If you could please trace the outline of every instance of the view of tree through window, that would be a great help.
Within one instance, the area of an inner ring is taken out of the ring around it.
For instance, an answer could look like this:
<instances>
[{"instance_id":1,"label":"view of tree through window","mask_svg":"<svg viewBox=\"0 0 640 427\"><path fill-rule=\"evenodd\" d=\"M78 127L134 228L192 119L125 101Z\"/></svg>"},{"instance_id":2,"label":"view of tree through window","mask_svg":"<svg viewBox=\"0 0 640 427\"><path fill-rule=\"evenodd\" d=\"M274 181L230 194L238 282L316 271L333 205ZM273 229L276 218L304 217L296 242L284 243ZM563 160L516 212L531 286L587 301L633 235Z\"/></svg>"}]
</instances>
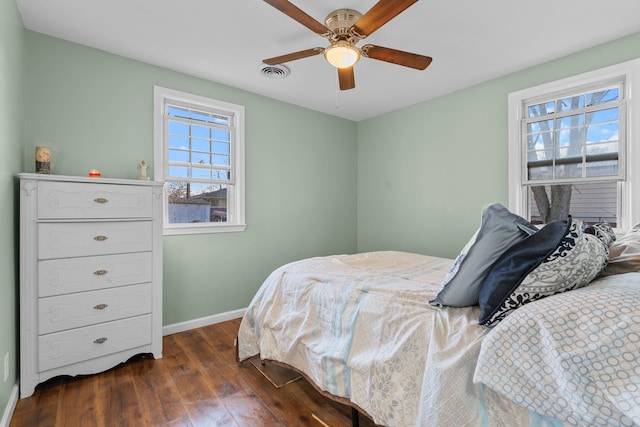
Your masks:
<instances>
[{"instance_id":1,"label":"view of tree through window","mask_svg":"<svg viewBox=\"0 0 640 427\"><path fill-rule=\"evenodd\" d=\"M623 86L619 83L590 91L543 101L535 101L525 105L525 116L523 120L523 139L526 145L526 177L523 182L528 186L529 200L534 202L530 207L532 220L543 223L558 219L565 219L570 215L588 222L607 221L615 225L617 221L617 181L622 179L619 168L621 97Z\"/></svg>"}]
</instances>

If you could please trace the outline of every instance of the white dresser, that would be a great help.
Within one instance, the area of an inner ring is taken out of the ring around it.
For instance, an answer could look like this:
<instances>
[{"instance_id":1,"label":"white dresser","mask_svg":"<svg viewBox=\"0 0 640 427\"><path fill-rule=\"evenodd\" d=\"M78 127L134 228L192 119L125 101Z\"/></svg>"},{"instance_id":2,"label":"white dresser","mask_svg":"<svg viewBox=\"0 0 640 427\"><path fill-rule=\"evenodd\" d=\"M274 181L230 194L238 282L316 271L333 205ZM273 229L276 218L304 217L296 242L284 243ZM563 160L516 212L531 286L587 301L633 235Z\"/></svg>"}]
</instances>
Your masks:
<instances>
[{"instance_id":1,"label":"white dresser","mask_svg":"<svg viewBox=\"0 0 640 427\"><path fill-rule=\"evenodd\" d=\"M106 370L140 353L152 353L156 359L162 356L162 183L145 181L32 174L20 174L20 396L25 397L32 395L37 384L58 375L92 374Z\"/></svg>"}]
</instances>

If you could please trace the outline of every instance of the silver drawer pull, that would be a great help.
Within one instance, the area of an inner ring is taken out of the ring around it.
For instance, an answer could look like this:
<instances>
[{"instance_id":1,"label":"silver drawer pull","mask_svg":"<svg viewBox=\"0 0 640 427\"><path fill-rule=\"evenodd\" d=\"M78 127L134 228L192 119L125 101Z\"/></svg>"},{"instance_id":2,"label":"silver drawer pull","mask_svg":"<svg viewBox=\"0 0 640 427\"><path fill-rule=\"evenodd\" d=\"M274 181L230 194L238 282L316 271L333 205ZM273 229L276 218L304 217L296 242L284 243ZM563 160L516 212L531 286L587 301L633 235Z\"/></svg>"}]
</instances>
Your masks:
<instances>
[{"instance_id":1,"label":"silver drawer pull","mask_svg":"<svg viewBox=\"0 0 640 427\"><path fill-rule=\"evenodd\" d=\"M95 202L99 204L104 204L108 203L108 199L101 197L94 199L94 203Z\"/></svg>"},{"instance_id":2,"label":"silver drawer pull","mask_svg":"<svg viewBox=\"0 0 640 427\"><path fill-rule=\"evenodd\" d=\"M92 274L99 276L107 275L108 271L104 269L100 269L96 271Z\"/></svg>"},{"instance_id":3,"label":"silver drawer pull","mask_svg":"<svg viewBox=\"0 0 640 427\"><path fill-rule=\"evenodd\" d=\"M108 237L103 235L99 235L94 237L94 240L99 241L105 241L109 238Z\"/></svg>"},{"instance_id":4,"label":"silver drawer pull","mask_svg":"<svg viewBox=\"0 0 640 427\"><path fill-rule=\"evenodd\" d=\"M107 341L107 338L106 337L102 337L100 338L99 338L95 340L94 341L95 344L102 344Z\"/></svg>"},{"instance_id":5,"label":"silver drawer pull","mask_svg":"<svg viewBox=\"0 0 640 427\"><path fill-rule=\"evenodd\" d=\"M99 304L95 306L94 305L94 309L99 310L103 310L108 307L108 305L103 303Z\"/></svg>"}]
</instances>

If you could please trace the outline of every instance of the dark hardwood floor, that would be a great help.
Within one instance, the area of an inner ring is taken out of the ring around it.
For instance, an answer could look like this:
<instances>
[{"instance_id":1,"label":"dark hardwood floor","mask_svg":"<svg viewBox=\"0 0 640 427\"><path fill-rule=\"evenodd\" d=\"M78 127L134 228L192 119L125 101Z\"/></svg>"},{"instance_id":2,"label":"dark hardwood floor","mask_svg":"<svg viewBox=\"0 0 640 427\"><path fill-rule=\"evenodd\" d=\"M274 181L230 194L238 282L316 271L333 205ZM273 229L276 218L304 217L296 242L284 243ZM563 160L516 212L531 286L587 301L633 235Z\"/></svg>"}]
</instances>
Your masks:
<instances>
[{"instance_id":1,"label":"dark hardwood floor","mask_svg":"<svg viewBox=\"0 0 640 427\"><path fill-rule=\"evenodd\" d=\"M351 413L350 408L331 401L320 394L304 378L277 389L250 363L236 364L234 341L241 319L229 321L167 336L163 339L163 359L155 360L149 356L139 356L109 371L92 376L55 378L38 386L32 396L19 400L9 427L24 427L47 426L55 427L170 426L322 426L312 415L327 405L348 417ZM374 425L369 418L360 415L360 426L369 427ZM333 420L325 424L335 426Z\"/></svg>"}]
</instances>

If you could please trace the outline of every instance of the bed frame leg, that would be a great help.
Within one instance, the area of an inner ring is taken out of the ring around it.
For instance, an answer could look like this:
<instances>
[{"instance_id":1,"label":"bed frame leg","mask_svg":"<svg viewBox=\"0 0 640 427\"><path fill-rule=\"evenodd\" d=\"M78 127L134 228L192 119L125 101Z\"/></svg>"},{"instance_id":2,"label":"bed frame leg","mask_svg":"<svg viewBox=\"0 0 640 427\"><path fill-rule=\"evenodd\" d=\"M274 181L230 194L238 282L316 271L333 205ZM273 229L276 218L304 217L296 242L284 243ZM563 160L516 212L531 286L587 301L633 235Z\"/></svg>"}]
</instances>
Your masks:
<instances>
[{"instance_id":1,"label":"bed frame leg","mask_svg":"<svg viewBox=\"0 0 640 427\"><path fill-rule=\"evenodd\" d=\"M359 413L356 409L352 407L351 409L352 415L352 426L355 427L359 427Z\"/></svg>"}]
</instances>

